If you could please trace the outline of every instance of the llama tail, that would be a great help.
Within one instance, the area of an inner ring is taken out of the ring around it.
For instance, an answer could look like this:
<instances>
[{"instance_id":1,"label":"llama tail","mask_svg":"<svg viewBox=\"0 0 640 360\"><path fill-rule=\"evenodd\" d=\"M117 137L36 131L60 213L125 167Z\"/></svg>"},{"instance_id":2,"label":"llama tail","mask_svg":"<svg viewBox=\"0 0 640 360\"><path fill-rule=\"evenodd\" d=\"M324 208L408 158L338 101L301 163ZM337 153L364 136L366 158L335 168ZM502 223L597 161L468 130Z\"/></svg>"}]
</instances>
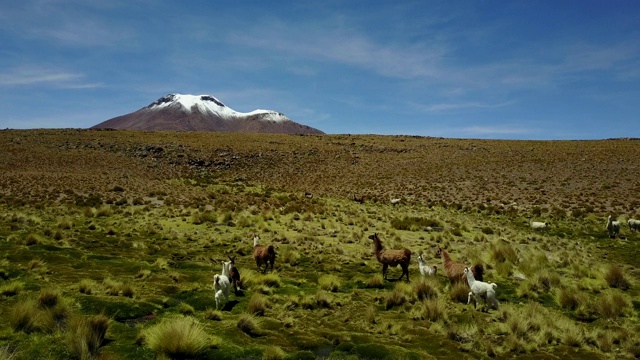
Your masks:
<instances>
[{"instance_id":1,"label":"llama tail","mask_svg":"<svg viewBox=\"0 0 640 360\"><path fill-rule=\"evenodd\" d=\"M408 259L410 260L411 254L412 254L410 250L405 248L404 251L404 256Z\"/></svg>"}]
</instances>

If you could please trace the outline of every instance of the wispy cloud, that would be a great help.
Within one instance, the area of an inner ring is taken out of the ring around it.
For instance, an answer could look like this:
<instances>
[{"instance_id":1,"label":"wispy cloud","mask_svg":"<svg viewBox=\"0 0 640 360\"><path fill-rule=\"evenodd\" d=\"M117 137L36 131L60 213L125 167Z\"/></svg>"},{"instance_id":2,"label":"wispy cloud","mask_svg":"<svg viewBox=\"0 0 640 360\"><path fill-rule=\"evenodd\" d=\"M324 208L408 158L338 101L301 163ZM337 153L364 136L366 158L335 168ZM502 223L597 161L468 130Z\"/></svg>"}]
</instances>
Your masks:
<instances>
[{"instance_id":1,"label":"wispy cloud","mask_svg":"<svg viewBox=\"0 0 640 360\"><path fill-rule=\"evenodd\" d=\"M82 83L85 75L81 73L54 69L31 67L20 67L4 73L0 73L0 86L10 87L15 86L45 85L54 87L72 89L81 89L103 87L102 83Z\"/></svg>"},{"instance_id":2,"label":"wispy cloud","mask_svg":"<svg viewBox=\"0 0 640 360\"><path fill-rule=\"evenodd\" d=\"M466 109L491 109L503 107L508 106L514 102L510 101L506 102L491 104L492 103L470 102L450 103L446 103L430 104L428 105L412 103L411 106L416 109L423 112L432 113L437 113L442 112L459 110Z\"/></svg>"},{"instance_id":3,"label":"wispy cloud","mask_svg":"<svg viewBox=\"0 0 640 360\"><path fill-rule=\"evenodd\" d=\"M381 75L402 78L433 76L439 75L439 69L437 65L447 50L437 45L428 45L424 43L419 43L405 46L378 43L359 33L342 29L333 30L321 29L297 29L293 31L287 26L279 23L264 27L254 33L234 33L229 38L229 42L239 45L273 50L299 58L331 61L358 66L372 70Z\"/></svg>"}]
</instances>

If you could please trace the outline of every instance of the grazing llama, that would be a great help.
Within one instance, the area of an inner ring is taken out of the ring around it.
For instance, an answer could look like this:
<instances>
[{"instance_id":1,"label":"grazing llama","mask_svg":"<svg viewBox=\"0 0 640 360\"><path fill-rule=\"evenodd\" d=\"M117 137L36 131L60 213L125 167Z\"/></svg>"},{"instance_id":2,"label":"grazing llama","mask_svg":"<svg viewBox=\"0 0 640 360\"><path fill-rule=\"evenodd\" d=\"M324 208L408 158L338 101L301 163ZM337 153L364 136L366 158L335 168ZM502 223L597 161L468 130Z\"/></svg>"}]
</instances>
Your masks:
<instances>
[{"instance_id":1,"label":"grazing llama","mask_svg":"<svg viewBox=\"0 0 640 360\"><path fill-rule=\"evenodd\" d=\"M479 297L485 300L485 304L489 310L490 309L498 310L499 303L496 298L495 288L496 289L498 284L492 283L488 283L480 281L475 280L472 272L468 267L464 267L464 273L467 279L468 284L471 290L468 295L468 300L467 304L469 304L473 296L474 300L474 308L478 307L477 306L478 297Z\"/></svg>"},{"instance_id":2,"label":"grazing llama","mask_svg":"<svg viewBox=\"0 0 640 360\"><path fill-rule=\"evenodd\" d=\"M216 309L220 309L224 307L228 301L229 295L230 283L228 275L229 273L228 263L223 262L222 274L218 274L214 275L214 288L216 305Z\"/></svg>"},{"instance_id":3,"label":"grazing llama","mask_svg":"<svg viewBox=\"0 0 640 360\"><path fill-rule=\"evenodd\" d=\"M368 237L369 239L373 240L374 248L374 252L378 261L383 265L382 273L384 279L386 279L389 266L395 267L399 264L402 269L402 273L398 280L400 280L406 273L407 283L409 280L409 266L411 255L411 251L408 249L384 249L382 244L376 232Z\"/></svg>"},{"instance_id":4,"label":"grazing llama","mask_svg":"<svg viewBox=\"0 0 640 360\"><path fill-rule=\"evenodd\" d=\"M418 256L418 260L419 264L420 272L423 277L428 276L435 276L437 272L437 266L435 265L431 266L427 266L421 254L421 255Z\"/></svg>"},{"instance_id":5,"label":"grazing llama","mask_svg":"<svg viewBox=\"0 0 640 360\"><path fill-rule=\"evenodd\" d=\"M259 244L260 239L259 235L256 234L253 239L254 243L253 256L259 269L261 269L263 264L265 265L263 272L265 274L269 265L272 272L275 261L276 253L274 248L272 244L268 246Z\"/></svg>"},{"instance_id":6,"label":"grazing llama","mask_svg":"<svg viewBox=\"0 0 640 360\"><path fill-rule=\"evenodd\" d=\"M464 270L466 266L465 264L453 261L445 250L439 247L436 253L436 257L441 257L446 274L452 284L457 282L461 282L466 283L466 278ZM474 278L481 282L483 279L484 268L482 264L477 264L470 268L473 273Z\"/></svg>"},{"instance_id":7,"label":"grazing llama","mask_svg":"<svg viewBox=\"0 0 640 360\"><path fill-rule=\"evenodd\" d=\"M237 294L240 289L241 291L241 286L242 284L239 271L235 265L235 260L236 256L229 256L229 279L234 288L234 294Z\"/></svg>"},{"instance_id":8,"label":"grazing llama","mask_svg":"<svg viewBox=\"0 0 640 360\"><path fill-rule=\"evenodd\" d=\"M615 238L618 234L620 230L620 222L618 221L613 220L612 216L610 215L609 215L607 220L606 227L605 227L608 232L610 238Z\"/></svg>"}]
</instances>

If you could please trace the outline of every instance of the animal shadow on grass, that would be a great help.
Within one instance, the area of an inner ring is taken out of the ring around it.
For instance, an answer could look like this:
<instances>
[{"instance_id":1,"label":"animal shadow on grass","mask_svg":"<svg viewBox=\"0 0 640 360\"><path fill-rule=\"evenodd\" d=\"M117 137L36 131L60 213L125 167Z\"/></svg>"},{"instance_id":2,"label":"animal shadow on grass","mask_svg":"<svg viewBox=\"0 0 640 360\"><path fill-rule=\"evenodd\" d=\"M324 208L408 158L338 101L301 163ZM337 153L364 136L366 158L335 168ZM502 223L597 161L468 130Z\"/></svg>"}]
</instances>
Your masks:
<instances>
[{"instance_id":1,"label":"animal shadow on grass","mask_svg":"<svg viewBox=\"0 0 640 360\"><path fill-rule=\"evenodd\" d=\"M233 308L240 302L237 300L229 300L222 309L222 311L229 311L229 312L233 310Z\"/></svg>"}]
</instances>

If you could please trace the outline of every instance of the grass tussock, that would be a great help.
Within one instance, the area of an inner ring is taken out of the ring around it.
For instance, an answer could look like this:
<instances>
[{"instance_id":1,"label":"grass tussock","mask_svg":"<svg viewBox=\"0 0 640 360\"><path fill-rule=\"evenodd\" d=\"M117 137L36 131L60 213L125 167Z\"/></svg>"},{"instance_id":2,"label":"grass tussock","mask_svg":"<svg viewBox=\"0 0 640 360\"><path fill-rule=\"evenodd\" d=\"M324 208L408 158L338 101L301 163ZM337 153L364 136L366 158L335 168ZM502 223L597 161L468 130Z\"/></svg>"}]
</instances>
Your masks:
<instances>
[{"instance_id":1,"label":"grass tussock","mask_svg":"<svg viewBox=\"0 0 640 360\"><path fill-rule=\"evenodd\" d=\"M595 303L595 308L599 316L604 319L612 320L625 315L631 307L631 304L626 295L616 292L607 292L598 297Z\"/></svg>"},{"instance_id":2,"label":"grass tussock","mask_svg":"<svg viewBox=\"0 0 640 360\"><path fill-rule=\"evenodd\" d=\"M427 299L432 299L438 297L439 292L434 282L426 279L421 279L413 284L413 291L418 300L421 301Z\"/></svg>"},{"instance_id":3,"label":"grass tussock","mask_svg":"<svg viewBox=\"0 0 640 360\"><path fill-rule=\"evenodd\" d=\"M287 355L285 351L281 348L277 346L269 346L263 351L262 356L262 360L281 360L285 359L286 355Z\"/></svg>"},{"instance_id":4,"label":"grass tussock","mask_svg":"<svg viewBox=\"0 0 640 360\"><path fill-rule=\"evenodd\" d=\"M442 322L446 321L448 317L447 312L446 305L443 299L431 298L427 298L416 305L412 310L414 320L420 319L421 320L427 320L431 322Z\"/></svg>"},{"instance_id":5,"label":"grass tussock","mask_svg":"<svg viewBox=\"0 0 640 360\"><path fill-rule=\"evenodd\" d=\"M366 280L365 285L366 288L383 289L385 286L385 281L382 275L380 274L375 274L370 277Z\"/></svg>"},{"instance_id":6,"label":"grass tussock","mask_svg":"<svg viewBox=\"0 0 640 360\"><path fill-rule=\"evenodd\" d=\"M145 345L157 354L169 358L193 358L202 355L205 350L210 346L210 339L203 326L198 321L191 317L174 317L164 319L158 324L144 330L144 341Z\"/></svg>"},{"instance_id":7,"label":"grass tussock","mask_svg":"<svg viewBox=\"0 0 640 360\"><path fill-rule=\"evenodd\" d=\"M222 319L222 313L221 311L216 309L208 308L202 315L204 319L215 321L221 321Z\"/></svg>"},{"instance_id":8,"label":"grass tussock","mask_svg":"<svg viewBox=\"0 0 640 360\"><path fill-rule=\"evenodd\" d=\"M468 286L464 283L458 282L451 286L451 288L449 292L449 296L452 301L460 303L466 304L468 300L468 294L470 290Z\"/></svg>"},{"instance_id":9,"label":"grass tussock","mask_svg":"<svg viewBox=\"0 0 640 360\"><path fill-rule=\"evenodd\" d=\"M249 315L245 314L241 315L237 323L237 327L242 331L248 335L252 337L261 335L261 332L255 318Z\"/></svg>"},{"instance_id":10,"label":"grass tussock","mask_svg":"<svg viewBox=\"0 0 640 360\"><path fill-rule=\"evenodd\" d=\"M611 265L607 270L604 277L608 285L613 288L617 288L623 290L628 290L631 286L630 282L625 278L622 268L616 265Z\"/></svg>"},{"instance_id":11,"label":"grass tussock","mask_svg":"<svg viewBox=\"0 0 640 360\"><path fill-rule=\"evenodd\" d=\"M68 346L71 353L75 358L82 359L92 359L97 356L100 348L103 344L110 325L110 319L104 315L97 315L88 317L79 317L72 320L70 324L67 339Z\"/></svg>"},{"instance_id":12,"label":"grass tussock","mask_svg":"<svg viewBox=\"0 0 640 360\"><path fill-rule=\"evenodd\" d=\"M269 302L267 297L259 293L254 293L251 297L247 306L247 311L251 314L259 316L264 316L265 312L270 306Z\"/></svg>"},{"instance_id":13,"label":"grass tussock","mask_svg":"<svg viewBox=\"0 0 640 360\"><path fill-rule=\"evenodd\" d=\"M318 284L320 288L321 289L332 292L337 292L342 285L340 279L335 275L322 275L318 280Z\"/></svg>"},{"instance_id":14,"label":"grass tussock","mask_svg":"<svg viewBox=\"0 0 640 360\"><path fill-rule=\"evenodd\" d=\"M9 281L11 282L1 283L0 286L0 296L2 296L9 297L18 295L24 288L24 283L20 281Z\"/></svg>"},{"instance_id":15,"label":"grass tussock","mask_svg":"<svg viewBox=\"0 0 640 360\"><path fill-rule=\"evenodd\" d=\"M60 294L58 290L52 289L42 289L38 297L37 302L40 308L47 309L52 308L59 304L60 298Z\"/></svg>"},{"instance_id":16,"label":"grass tussock","mask_svg":"<svg viewBox=\"0 0 640 360\"><path fill-rule=\"evenodd\" d=\"M94 281L89 279L83 279L79 282L78 286L79 288L79 292L83 294L90 295L92 294L96 285Z\"/></svg>"},{"instance_id":17,"label":"grass tussock","mask_svg":"<svg viewBox=\"0 0 640 360\"><path fill-rule=\"evenodd\" d=\"M407 286L403 283L398 283L391 292L387 293L384 300L385 302L385 309L388 310L394 307L400 306L404 304L410 300L410 297L408 295ZM409 294L410 294L412 289L409 289Z\"/></svg>"}]
</instances>

